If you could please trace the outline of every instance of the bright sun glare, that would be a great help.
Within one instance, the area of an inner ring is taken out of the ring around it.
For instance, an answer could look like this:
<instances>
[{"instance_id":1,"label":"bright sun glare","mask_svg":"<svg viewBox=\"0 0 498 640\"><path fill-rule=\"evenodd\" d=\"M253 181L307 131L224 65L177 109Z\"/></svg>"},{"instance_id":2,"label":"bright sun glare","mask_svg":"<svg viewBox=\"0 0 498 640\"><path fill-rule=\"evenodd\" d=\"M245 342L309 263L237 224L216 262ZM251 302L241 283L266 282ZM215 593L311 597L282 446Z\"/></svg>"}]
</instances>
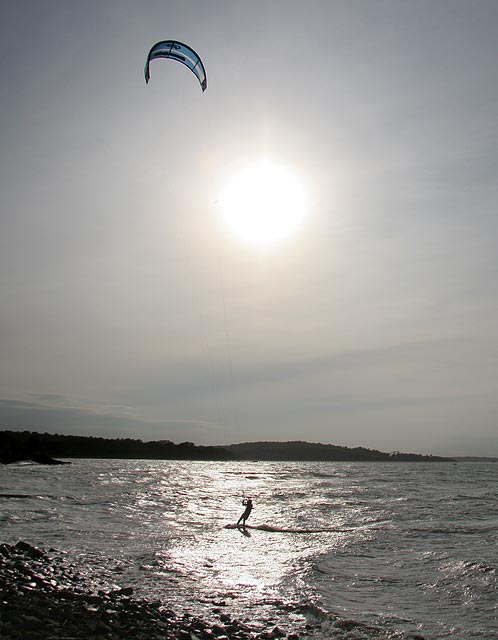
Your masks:
<instances>
[{"instance_id":1,"label":"bright sun glare","mask_svg":"<svg viewBox=\"0 0 498 640\"><path fill-rule=\"evenodd\" d=\"M268 246L290 235L301 223L306 213L306 195L300 180L297 176L280 166L267 161L263 161L239 171L226 184L221 195L221 213L229 228L245 242L258 246Z\"/></svg>"}]
</instances>

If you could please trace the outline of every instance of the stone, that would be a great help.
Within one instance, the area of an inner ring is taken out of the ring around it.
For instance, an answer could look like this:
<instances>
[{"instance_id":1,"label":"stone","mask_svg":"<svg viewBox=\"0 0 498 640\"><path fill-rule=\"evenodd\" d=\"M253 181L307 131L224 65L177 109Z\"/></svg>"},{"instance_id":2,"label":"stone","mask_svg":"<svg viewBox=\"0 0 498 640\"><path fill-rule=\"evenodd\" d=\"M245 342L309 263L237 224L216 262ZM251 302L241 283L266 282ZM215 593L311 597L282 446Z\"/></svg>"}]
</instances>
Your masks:
<instances>
[{"instance_id":1,"label":"stone","mask_svg":"<svg viewBox=\"0 0 498 640\"><path fill-rule=\"evenodd\" d=\"M180 616L159 600L151 602L133 598L133 587L109 585L107 575L104 581L105 589L90 586L93 577L84 566L68 562L61 553L53 550L50 557L43 551L23 541L14 545L0 545L0 606L2 610L0 617L0 638L7 640L51 640L86 638L90 640L206 640L254 640L258 637L274 640L283 636L278 626L271 632L262 625L248 624L232 619L230 615L217 609L220 620L218 624L211 624L196 615L181 611ZM287 640L299 640L295 635Z\"/></svg>"},{"instance_id":2,"label":"stone","mask_svg":"<svg viewBox=\"0 0 498 640\"><path fill-rule=\"evenodd\" d=\"M16 549L23 552L30 557L34 559L45 559L45 554L41 550L23 541L19 541L16 545Z\"/></svg>"},{"instance_id":3,"label":"stone","mask_svg":"<svg viewBox=\"0 0 498 640\"><path fill-rule=\"evenodd\" d=\"M215 625L212 625L212 632L216 635L224 635L226 630L225 627L217 624L213 624Z\"/></svg>"}]
</instances>

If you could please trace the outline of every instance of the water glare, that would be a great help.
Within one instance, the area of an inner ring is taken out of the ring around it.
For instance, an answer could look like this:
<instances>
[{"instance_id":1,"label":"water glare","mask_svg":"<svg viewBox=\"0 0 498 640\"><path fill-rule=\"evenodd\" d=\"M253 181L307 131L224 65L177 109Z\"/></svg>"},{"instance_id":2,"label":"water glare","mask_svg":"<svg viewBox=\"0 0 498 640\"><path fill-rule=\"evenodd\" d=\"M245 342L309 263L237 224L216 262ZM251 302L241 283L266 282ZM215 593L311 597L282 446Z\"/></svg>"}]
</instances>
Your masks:
<instances>
[{"instance_id":1,"label":"water glare","mask_svg":"<svg viewBox=\"0 0 498 640\"><path fill-rule=\"evenodd\" d=\"M308 624L316 625L307 633L315 638L400 638L416 634L432 638L489 638L497 615L497 569L494 554L498 524L498 479L493 465L326 463L236 463L114 460L75 460L69 467L6 467L1 478L0 491L21 496L2 499L0 521L3 542L27 541L46 548L59 547L114 582L118 571L120 582L134 587L138 596L163 600L179 611L187 609L208 619L225 611L242 621L296 630ZM226 528L239 520L243 498L251 497L255 505L246 529Z\"/></svg>"}]
</instances>

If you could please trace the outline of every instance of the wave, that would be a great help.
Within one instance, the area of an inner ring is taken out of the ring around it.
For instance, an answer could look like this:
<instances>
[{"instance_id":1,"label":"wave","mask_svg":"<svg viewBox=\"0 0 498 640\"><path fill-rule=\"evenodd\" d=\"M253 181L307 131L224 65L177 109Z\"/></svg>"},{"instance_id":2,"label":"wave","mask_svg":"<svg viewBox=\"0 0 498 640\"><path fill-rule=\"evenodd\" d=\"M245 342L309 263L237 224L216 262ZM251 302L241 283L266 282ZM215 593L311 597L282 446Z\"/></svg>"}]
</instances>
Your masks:
<instances>
[{"instance_id":1,"label":"wave","mask_svg":"<svg viewBox=\"0 0 498 640\"><path fill-rule=\"evenodd\" d=\"M447 567L451 574L456 575L461 579L476 574L491 574L496 577L497 571L497 567L490 564L484 561L459 561L457 562L450 562Z\"/></svg>"},{"instance_id":2,"label":"wave","mask_svg":"<svg viewBox=\"0 0 498 640\"><path fill-rule=\"evenodd\" d=\"M498 523L494 521L492 522L475 523L472 525L458 525L434 527L414 527L411 531L411 535L414 536L426 537L434 535L439 535L446 536L450 535L473 536L495 531L498 527Z\"/></svg>"},{"instance_id":3,"label":"wave","mask_svg":"<svg viewBox=\"0 0 498 640\"><path fill-rule=\"evenodd\" d=\"M33 494L11 493L0 493L0 498L7 499L19 499L21 500L30 499L46 501L55 500L65 498L54 495L42 494Z\"/></svg>"},{"instance_id":4,"label":"wave","mask_svg":"<svg viewBox=\"0 0 498 640\"><path fill-rule=\"evenodd\" d=\"M296 611L303 615L306 621L306 627L312 635L310 636L316 640L329 640L331 637L345 640L349 639L365 640L376 639L393 640L400 637L396 631L391 632L376 625L372 624L336 613L327 610L317 603L309 602L295 606ZM415 638L420 636L411 636Z\"/></svg>"}]
</instances>

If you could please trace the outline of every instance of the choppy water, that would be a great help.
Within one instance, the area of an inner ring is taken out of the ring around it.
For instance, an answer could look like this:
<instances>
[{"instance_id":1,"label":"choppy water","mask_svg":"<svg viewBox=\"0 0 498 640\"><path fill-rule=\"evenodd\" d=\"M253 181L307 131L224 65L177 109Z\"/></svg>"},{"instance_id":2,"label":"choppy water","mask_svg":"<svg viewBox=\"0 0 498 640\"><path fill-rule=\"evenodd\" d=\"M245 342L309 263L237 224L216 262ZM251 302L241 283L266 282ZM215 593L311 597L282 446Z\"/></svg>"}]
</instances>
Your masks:
<instances>
[{"instance_id":1,"label":"choppy water","mask_svg":"<svg viewBox=\"0 0 498 640\"><path fill-rule=\"evenodd\" d=\"M498 638L497 540L498 528L498 465L483 463L434 464L420 463L261 463L94 460L77 460L65 467L9 466L0 468L0 493L21 494L17 497L0 497L0 543L23 539L38 546L63 549L120 585L133 585L140 596L169 599L173 607L211 616L214 609L225 610L238 619L301 629L305 624L316 625L310 634L325 638L402 638L419 634L428 639ZM230 530L223 527L237 520L242 511L242 496L252 496L255 505L249 523L271 529Z\"/></svg>"}]
</instances>

